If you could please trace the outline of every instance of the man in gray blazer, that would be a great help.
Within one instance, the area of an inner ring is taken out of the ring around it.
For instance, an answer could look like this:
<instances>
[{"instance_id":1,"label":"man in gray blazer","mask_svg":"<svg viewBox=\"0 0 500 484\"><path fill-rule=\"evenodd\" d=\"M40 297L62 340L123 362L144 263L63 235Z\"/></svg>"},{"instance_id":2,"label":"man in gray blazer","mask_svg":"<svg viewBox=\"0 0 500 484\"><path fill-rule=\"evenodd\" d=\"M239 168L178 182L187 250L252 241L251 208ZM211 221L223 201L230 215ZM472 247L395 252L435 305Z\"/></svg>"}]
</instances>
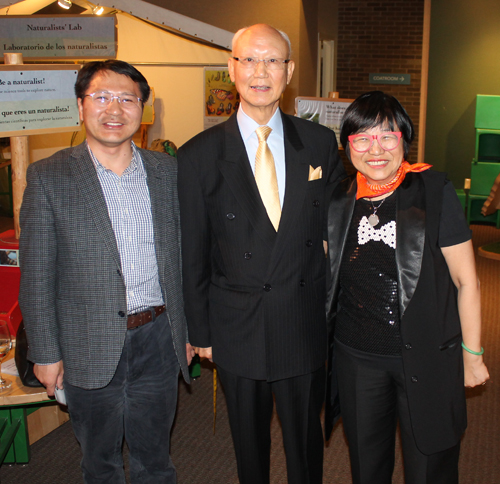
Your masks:
<instances>
[{"instance_id":1,"label":"man in gray blazer","mask_svg":"<svg viewBox=\"0 0 500 484\"><path fill-rule=\"evenodd\" d=\"M130 450L130 470L132 483L176 483L175 469L169 457L170 432L176 406L179 368L187 382L192 350L188 342L181 283L179 208L176 189L177 164L169 155L138 149L131 140L141 123L143 104L149 98L150 88L141 73L125 62L111 60L86 64L80 71L75 87L80 116L85 123L88 141L76 147L63 150L29 167L21 215L20 255L22 275L19 299L30 345L28 358L35 363L35 374L46 387L48 395L54 395L55 388L64 389L74 431L83 451L82 468L85 483L125 483L121 450L124 437Z\"/></svg>"}]
</instances>

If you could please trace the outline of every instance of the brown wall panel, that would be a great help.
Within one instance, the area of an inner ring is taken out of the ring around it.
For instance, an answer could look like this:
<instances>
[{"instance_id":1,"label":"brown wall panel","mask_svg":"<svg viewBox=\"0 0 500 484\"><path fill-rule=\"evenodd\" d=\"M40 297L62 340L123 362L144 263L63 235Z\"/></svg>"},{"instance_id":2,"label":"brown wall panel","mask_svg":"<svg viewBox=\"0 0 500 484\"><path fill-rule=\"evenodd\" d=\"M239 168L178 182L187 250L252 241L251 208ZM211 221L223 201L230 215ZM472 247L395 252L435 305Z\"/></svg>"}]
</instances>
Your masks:
<instances>
[{"instance_id":1,"label":"brown wall panel","mask_svg":"<svg viewBox=\"0 0 500 484\"><path fill-rule=\"evenodd\" d=\"M407 111L415 125L416 135L408 161L413 162L417 160L421 73L424 0L396 0L389 2L362 0L356 1L338 0L337 90L342 98L355 98L366 91L381 90L396 96ZM411 85L381 85L369 84L369 73L398 73L411 74Z\"/></svg>"}]
</instances>

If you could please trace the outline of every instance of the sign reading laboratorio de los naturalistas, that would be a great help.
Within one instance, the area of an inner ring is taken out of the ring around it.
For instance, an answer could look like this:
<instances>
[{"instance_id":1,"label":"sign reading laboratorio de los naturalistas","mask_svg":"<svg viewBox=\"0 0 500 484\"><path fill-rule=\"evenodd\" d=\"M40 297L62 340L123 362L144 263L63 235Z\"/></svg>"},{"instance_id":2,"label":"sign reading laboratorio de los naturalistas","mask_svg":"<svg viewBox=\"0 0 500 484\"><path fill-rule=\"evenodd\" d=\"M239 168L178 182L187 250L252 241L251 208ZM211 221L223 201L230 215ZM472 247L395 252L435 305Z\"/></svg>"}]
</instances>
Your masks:
<instances>
[{"instance_id":1,"label":"sign reading laboratorio de los naturalistas","mask_svg":"<svg viewBox=\"0 0 500 484\"><path fill-rule=\"evenodd\" d=\"M74 87L78 71L78 66L48 65L5 65L0 67L0 137L48 133L66 131L78 131L80 126L78 109L74 91Z\"/></svg>"},{"instance_id":2,"label":"sign reading laboratorio de los naturalistas","mask_svg":"<svg viewBox=\"0 0 500 484\"><path fill-rule=\"evenodd\" d=\"M44 15L38 16L0 16L0 54L7 53L22 53L25 60L38 60L60 58L82 59L87 58L116 58L116 17L112 15L105 16L77 15L55 17Z\"/></svg>"}]
</instances>

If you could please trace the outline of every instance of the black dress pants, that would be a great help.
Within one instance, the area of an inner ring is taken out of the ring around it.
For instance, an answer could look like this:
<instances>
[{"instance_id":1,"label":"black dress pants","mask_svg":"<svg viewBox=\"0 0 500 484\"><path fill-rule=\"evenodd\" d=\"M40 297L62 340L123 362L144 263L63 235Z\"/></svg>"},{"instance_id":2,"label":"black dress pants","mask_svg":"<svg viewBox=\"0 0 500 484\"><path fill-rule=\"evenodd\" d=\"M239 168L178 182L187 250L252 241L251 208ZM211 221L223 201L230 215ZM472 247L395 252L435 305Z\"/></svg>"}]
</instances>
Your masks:
<instances>
[{"instance_id":1,"label":"black dress pants","mask_svg":"<svg viewBox=\"0 0 500 484\"><path fill-rule=\"evenodd\" d=\"M273 409L273 394L276 404L276 410L282 425L283 439L286 456L288 484L322 484L324 442L320 418L320 413L324 399L325 383L325 367L312 373L273 382L248 379L233 374L221 367L217 367L226 398L233 441L236 454L239 480L241 484L270 484L270 425Z\"/></svg>"},{"instance_id":2,"label":"black dress pants","mask_svg":"<svg viewBox=\"0 0 500 484\"><path fill-rule=\"evenodd\" d=\"M420 452L415 442L413 435L406 391L402 358L379 356L361 352L348 347L336 341L337 369L342 420L349 446L353 484L391 484L395 457L395 437L398 418L400 425L404 464L405 484L458 484L458 466L460 442L456 446L435 454L427 455Z\"/></svg>"}]
</instances>

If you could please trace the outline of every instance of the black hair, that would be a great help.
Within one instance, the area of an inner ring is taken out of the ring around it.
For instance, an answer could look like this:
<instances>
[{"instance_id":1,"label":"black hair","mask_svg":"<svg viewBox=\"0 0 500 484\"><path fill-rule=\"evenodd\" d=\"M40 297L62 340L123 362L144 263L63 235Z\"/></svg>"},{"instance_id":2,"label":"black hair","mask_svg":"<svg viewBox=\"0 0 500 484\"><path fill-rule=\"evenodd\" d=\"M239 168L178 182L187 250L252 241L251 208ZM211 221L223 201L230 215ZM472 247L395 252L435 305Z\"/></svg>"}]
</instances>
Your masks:
<instances>
[{"instance_id":1,"label":"black hair","mask_svg":"<svg viewBox=\"0 0 500 484\"><path fill-rule=\"evenodd\" d=\"M150 87L145 77L133 66L123 61L117 60L107 60L105 61L94 61L83 65L78 74L77 80L75 84L75 91L76 97L83 100L83 99L90 84L95 75L103 71L111 71L128 77L139 85L139 89L141 93L141 98L143 105L148 100L150 93Z\"/></svg>"},{"instance_id":2,"label":"black hair","mask_svg":"<svg viewBox=\"0 0 500 484\"><path fill-rule=\"evenodd\" d=\"M350 157L350 147L348 141L348 136L382 125L387 125L391 131L401 131L403 140L404 150L404 158L406 161L414 136L414 127L411 119L403 107L396 98L381 91L372 91L361 95L346 109L341 123L340 132L340 141L342 145L346 150L346 154Z\"/></svg>"}]
</instances>

